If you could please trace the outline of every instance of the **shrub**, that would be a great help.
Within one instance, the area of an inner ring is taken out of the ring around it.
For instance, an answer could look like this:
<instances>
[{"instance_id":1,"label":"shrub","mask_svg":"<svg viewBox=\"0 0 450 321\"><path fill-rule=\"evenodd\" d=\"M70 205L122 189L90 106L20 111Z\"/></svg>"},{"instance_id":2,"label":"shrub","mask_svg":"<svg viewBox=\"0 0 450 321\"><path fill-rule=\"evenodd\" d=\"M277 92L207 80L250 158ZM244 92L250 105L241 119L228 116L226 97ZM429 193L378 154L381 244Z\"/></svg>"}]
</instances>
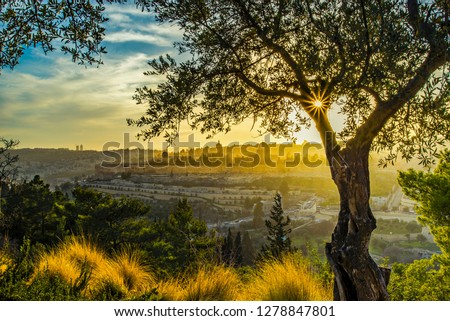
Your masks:
<instances>
[{"instance_id":1,"label":"shrub","mask_svg":"<svg viewBox=\"0 0 450 321\"><path fill-rule=\"evenodd\" d=\"M156 286L156 290L157 294L156 298L157 300L168 301L182 301L184 298L185 292L181 283L178 279L175 278L170 280L160 281Z\"/></svg>"},{"instance_id":2,"label":"shrub","mask_svg":"<svg viewBox=\"0 0 450 321\"><path fill-rule=\"evenodd\" d=\"M76 267L81 268L83 265L92 270L97 270L103 268L107 260L107 256L101 249L96 246L90 241L83 237L78 237L72 236L64 240L55 250L60 253L73 263Z\"/></svg>"},{"instance_id":3,"label":"shrub","mask_svg":"<svg viewBox=\"0 0 450 321\"><path fill-rule=\"evenodd\" d=\"M98 283L97 290L99 293L106 292L107 294L106 298L112 296L118 299L125 298L130 298L135 296L139 296L153 288L156 283L155 279L149 270L149 268L142 263L143 261L138 252L130 249L124 249L115 254L112 259L108 261L106 266L101 270L97 271L96 278Z\"/></svg>"},{"instance_id":4,"label":"shrub","mask_svg":"<svg viewBox=\"0 0 450 321\"><path fill-rule=\"evenodd\" d=\"M417 300L424 301L446 301L450 300L450 271L447 265L439 262L439 257L436 256L430 259L417 260L410 264L402 264L398 263L393 265L388 289L391 299L397 301L402 300L413 301Z\"/></svg>"},{"instance_id":5,"label":"shrub","mask_svg":"<svg viewBox=\"0 0 450 321\"><path fill-rule=\"evenodd\" d=\"M12 263L12 262L8 255L2 251L0 251L0 276L5 272Z\"/></svg>"},{"instance_id":6,"label":"shrub","mask_svg":"<svg viewBox=\"0 0 450 321\"><path fill-rule=\"evenodd\" d=\"M279 301L303 301L332 300L332 291L331 287L326 287L312 271L309 261L302 257L298 253L285 255L281 260L270 260L262 263L257 269L252 281L247 286L247 300Z\"/></svg>"},{"instance_id":7,"label":"shrub","mask_svg":"<svg viewBox=\"0 0 450 321\"><path fill-rule=\"evenodd\" d=\"M239 299L239 294L241 287L241 283L234 269L221 266L217 266L209 268L200 268L196 275L186 281L183 298L183 300L194 301L230 301Z\"/></svg>"},{"instance_id":8,"label":"shrub","mask_svg":"<svg viewBox=\"0 0 450 321\"><path fill-rule=\"evenodd\" d=\"M42 254L35 268L36 268L35 273L30 282L31 283L37 278L45 275L51 278L59 278L65 282L70 285L74 285L76 281L80 276L82 271L79 266L75 265L73 260L71 260L69 256L59 251L52 250L50 252Z\"/></svg>"},{"instance_id":9,"label":"shrub","mask_svg":"<svg viewBox=\"0 0 450 321\"><path fill-rule=\"evenodd\" d=\"M141 295L150 289L155 283L154 279L148 268L143 265L140 257L137 253L129 249L120 251L111 259L106 254L84 238L78 238L70 237L54 249L48 252L45 252L40 255L34 274L31 280L30 284L36 281L36 279L44 277L61 279L70 286L78 288L81 293L88 299L103 300L108 300L127 299Z\"/></svg>"}]
</instances>

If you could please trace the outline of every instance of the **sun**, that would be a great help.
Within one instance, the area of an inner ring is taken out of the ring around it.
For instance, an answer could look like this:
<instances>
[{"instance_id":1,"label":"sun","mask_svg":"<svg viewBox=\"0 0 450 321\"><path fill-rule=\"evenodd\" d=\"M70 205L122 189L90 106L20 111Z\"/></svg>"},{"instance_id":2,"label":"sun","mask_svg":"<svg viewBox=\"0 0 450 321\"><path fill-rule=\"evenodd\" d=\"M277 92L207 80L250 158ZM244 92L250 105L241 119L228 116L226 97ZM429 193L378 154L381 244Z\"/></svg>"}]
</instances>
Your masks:
<instances>
[{"instance_id":1,"label":"sun","mask_svg":"<svg viewBox=\"0 0 450 321\"><path fill-rule=\"evenodd\" d=\"M319 89L316 91L311 92L309 96L309 99L305 101L304 107L307 112L313 117L315 118L319 118L325 115L326 114L329 107L329 103L330 97L327 95L326 88L324 89Z\"/></svg>"},{"instance_id":2,"label":"sun","mask_svg":"<svg viewBox=\"0 0 450 321\"><path fill-rule=\"evenodd\" d=\"M321 108L323 105L322 101L318 100L315 100L313 103L314 107L319 108Z\"/></svg>"}]
</instances>

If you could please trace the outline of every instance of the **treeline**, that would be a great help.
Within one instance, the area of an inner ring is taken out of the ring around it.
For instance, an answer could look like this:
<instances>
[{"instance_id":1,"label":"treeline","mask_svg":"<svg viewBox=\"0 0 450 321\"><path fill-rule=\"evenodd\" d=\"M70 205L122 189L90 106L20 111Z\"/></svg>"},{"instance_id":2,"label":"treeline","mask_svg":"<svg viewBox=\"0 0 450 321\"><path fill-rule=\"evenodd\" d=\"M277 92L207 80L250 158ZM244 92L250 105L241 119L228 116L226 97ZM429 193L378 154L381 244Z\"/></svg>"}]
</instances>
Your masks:
<instances>
[{"instance_id":1,"label":"treeline","mask_svg":"<svg viewBox=\"0 0 450 321\"><path fill-rule=\"evenodd\" d=\"M0 225L2 244L0 252L0 300L150 299L270 299L273 291L268 289L256 294L253 290L258 287L273 286L284 287L285 282L277 281L282 273L285 280L294 280L299 269L303 275L297 282L289 281L297 287L290 298L299 299L330 299L332 279L329 267L318 259L317 252L313 261L306 259L292 249L290 243L290 221L283 213L280 193L276 195L270 219L265 222L267 229L267 241L261 249L255 249L247 231L235 232L229 229L227 234L222 236L214 230L209 231L204 221L195 218L191 207L185 199L180 199L164 218L153 215L150 207L141 201L127 197L115 198L108 194L77 186L72 190L70 197L59 190L53 191L38 175L31 180L2 186ZM279 289L281 295L273 298L290 299ZM194 293L187 293L184 289L190 287ZM229 277L232 281L223 281L223 277ZM214 294L208 294L212 286ZM310 291L301 290L308 286ZM211 283L210 278L217 278Z\"/></svg>"},{"instance_id":2,"label":"treeline","mask_svg":"<svg viewBox=\"0 0 450 321\"><path fill-rule=\"evenodd\" d=\"M0 216L0 232L3 242L13 249L17 249L22 245L24 240L28 240L32 246L43 247L52 247L68 236L82 236L91 240L109 253L117 251L126 246L139 248L145 258L159 274L174 275L182 271L195 268L199 262L223 261L223 256L221 252L226 239L216 233L208 231L205 222L194 218L192 210L186 199L180 199L171 211L164 217L152 215L151 208L142 201L128 197L114 198L110 195L78 186L73 189L71 198L59 191L53 191L38 175L33 180L8 186L4 185L2 191L2 204ZM240 252L240 265L244 263L242 250ZM234 241L241 242L241 237L239 233ZM244 262L251 263L251 258L247 258Z\"/></svg>"},{"instance_id":3,"label":"treeline","mask_svg":"<svg viewBox=\"0 0 450 321\"><path fill-rule=\"evenodd\" d=\"M59 188L54 191L38 175L31 180L12 184L3 184L1 194L0 233L3 246L12 252L17 251L27 240L33 248L52 248L68 237L77 236L89 239L108 253L114 253L126 247L138 249L145 261L151 265L154 272L160 276L172 276L193 271L206 264L220 264L237 268L244 266L254 266L256 262L270 257L279 258L283 253L292 251L289 235L291 231L290 220L283 214L281 193L276 194L270 220L264 221L261 214L259 228L267 228L265 240L253 242L248 231L233 231L229 229L225 236L214 230L208 230L205 222L194 217L192 208L186 199L179 199L172 210L168 209L166 215L154 215L150 206L140 200L127 197L115 198L109 194L100 192L93 189L77 186L65 193ZM255 248L255 244L264 244L259 248Z\"/></svg>"},{"instance_id":4,"label":"treeline","mask_svg":"<svg viewBox=\"0 0 450 321\"><path fill-rule=\"evenodd\" d=\"M248 232L229 232L223 236L214 231L208 231L205 222L195 218L187 200L181 198L165 216L153 215L150 207L141 201L124 197L116 199L110 195L77 186L72 191L70 197L60 191L53 191L37 175L33 180L12 184L2 180L0 204L0 232L2 243L0 251L0 299L7 300L123 299L182 300L210 299L221 300L243 299L276 300L329 299L331 294L332 275L327 264L319 260L313 251L301 251L314 254L308 260L292 247L289 236L292 227L288 217L283 214L281 195L276 195L269 220L263 221L262 216L256 215L258 225L266 228L266 243L258 249L253 248ZM418 202L419 222L429 227L442 253L428 259L418 260L411 264L393 264L388 290L393 300L450 300L449 225L450 151L441 154L440 162L433 173L414 171L400 172L399 182L407 195ZM387 224L379 219L380 230L396 228L412 233L421 231L416 224ZM322 289L303 297L294 296L303 291L304 285Z\"/></svg>"}]
</instances>

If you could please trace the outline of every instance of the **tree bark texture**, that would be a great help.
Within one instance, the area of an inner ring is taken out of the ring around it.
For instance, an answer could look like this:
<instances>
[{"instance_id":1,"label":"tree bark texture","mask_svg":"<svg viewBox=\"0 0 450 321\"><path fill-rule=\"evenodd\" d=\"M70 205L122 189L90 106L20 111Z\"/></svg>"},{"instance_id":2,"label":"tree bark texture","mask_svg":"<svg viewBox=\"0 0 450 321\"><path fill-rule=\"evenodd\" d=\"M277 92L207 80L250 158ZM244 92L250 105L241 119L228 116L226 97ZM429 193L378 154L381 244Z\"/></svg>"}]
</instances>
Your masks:
<instances>
[{"instance_id":1,"label":"tree bark texture","mask_svg":"<svg viewBox=\"0 0 450 321\"><path fill-rule=\"evenodd\" d=\"M326 245L326 255L335 275L334 300L390 300L386 289L389 273L387 269L380 269L369 254L369 245L371 234L376 227L376 221L369 206L370 186L368 162L369 156L369 148L355 148L347 147L340 151L330 152L328 156L333 179L338 188L340 196L340 209L337 224L332 235L332 241Z\"/></svg>"}]
</instances>

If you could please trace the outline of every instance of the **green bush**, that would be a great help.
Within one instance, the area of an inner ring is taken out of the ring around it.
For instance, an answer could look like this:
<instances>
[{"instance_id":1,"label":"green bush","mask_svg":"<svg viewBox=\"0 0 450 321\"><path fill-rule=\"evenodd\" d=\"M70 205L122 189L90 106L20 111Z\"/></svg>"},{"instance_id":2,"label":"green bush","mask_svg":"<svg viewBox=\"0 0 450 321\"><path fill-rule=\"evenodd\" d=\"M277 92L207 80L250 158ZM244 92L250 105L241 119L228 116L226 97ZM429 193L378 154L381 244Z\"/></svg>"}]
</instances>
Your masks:
<instances>
[{"instance_id":1,"label":"green bush","mask_svg":"<svg viewBox=\"0 0 450 321\"><path fill-rule=\"evenodd\" d=\"M392 267L391 277L388 288L392 300L399 301L414 301L418 300L423 301L446 301L450 300L450 271L447 266L438 261L440 257L436 256L430 259L417 260L410 264L394 264Z\"/></svg>"},{"instance_id":2,"label":"green bush","mask_svg":"<svg viewBox=\"0 0 450 321\"><path fill-rule=\"evenodd\" d=\"M25 239L18 254L10 259L9 263L6 268L0 276L0 300L7 301L24 301L31 300L35 301L43 300L47 301L52 300L80 300L84 299L81 293L82 284L87 275L80 275L78 279L71 285L66 282L62 279L51 275L47 273L40 274L39 277L32 277L34 270L34 265L33 252L29 240Z\"/></svg>"}]
</instances>

